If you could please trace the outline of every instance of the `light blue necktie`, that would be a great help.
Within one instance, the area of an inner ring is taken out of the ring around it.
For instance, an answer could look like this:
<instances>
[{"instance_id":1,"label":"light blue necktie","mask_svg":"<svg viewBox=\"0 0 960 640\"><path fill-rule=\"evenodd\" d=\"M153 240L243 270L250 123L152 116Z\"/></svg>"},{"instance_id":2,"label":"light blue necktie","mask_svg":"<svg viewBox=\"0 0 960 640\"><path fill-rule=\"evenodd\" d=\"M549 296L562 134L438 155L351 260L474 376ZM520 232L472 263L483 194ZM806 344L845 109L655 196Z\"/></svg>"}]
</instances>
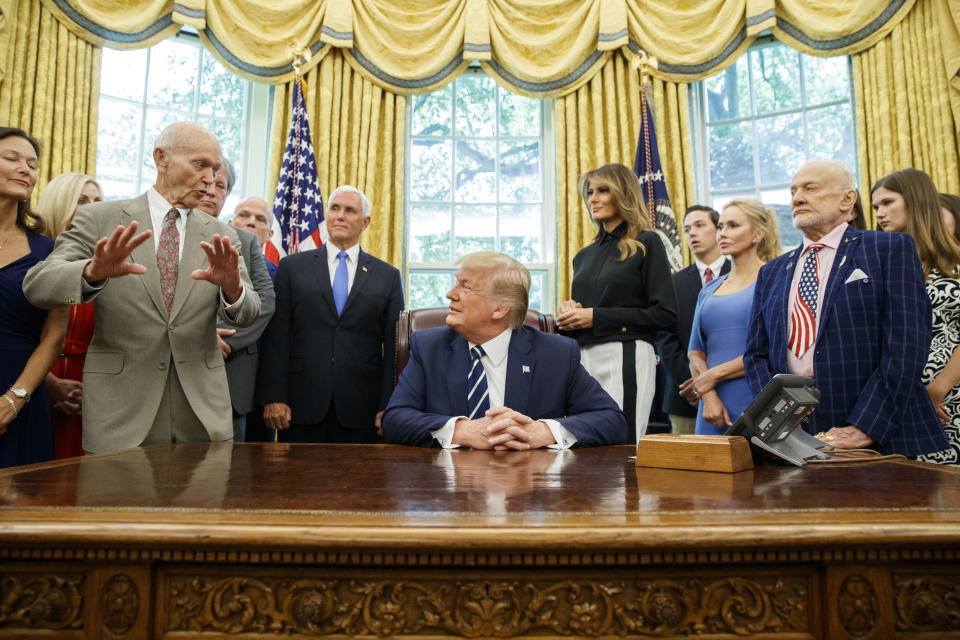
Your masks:
<instances>
[{"instance_id":1,"label":"light blue necktie","mask_svg":"<svg viewBox=\"0 0 960 640\"><path fill-rule=\"evenodd\" d=\"M348 296L348 275L347 260L348 254L344 251L340 251L338 254L340 261L335 273L332 287L335 304L338 315L341 315L344 306Z\"/></svg>"},{"instance_id":2,"label":"light blue necktie","mask_svg":"<svg viewBox=\"0 0 960 640\"><path fill-rule=\"evenodd\" d=\"M485 413L490 407L488 387L484 368L480 359L484 352L481 346L476 346L471 349L472 360L471 367L468 377L468 419L478 419L484 417Z\"/></svg>"}]
</instances>

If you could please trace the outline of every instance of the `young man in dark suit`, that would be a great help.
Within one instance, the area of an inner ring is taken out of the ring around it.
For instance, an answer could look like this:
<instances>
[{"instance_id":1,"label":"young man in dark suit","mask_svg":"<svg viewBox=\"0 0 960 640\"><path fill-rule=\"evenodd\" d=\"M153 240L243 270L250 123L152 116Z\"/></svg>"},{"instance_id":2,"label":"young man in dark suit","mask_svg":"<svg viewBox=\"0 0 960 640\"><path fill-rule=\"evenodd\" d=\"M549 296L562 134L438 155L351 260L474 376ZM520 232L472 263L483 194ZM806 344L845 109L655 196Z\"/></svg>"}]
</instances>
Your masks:
<instances>
[{"instance_id":1,"label":"young man in dark suit","mask_svg":"<svg viewBox=\"0 0 960 640\"><path fill-rule=\"evenodd\" d=\"M729 261L721 253L717 243L717 225L720 214L709 206L693 205L687 209L684 219L685 236L695 257L695 263L684 269L673 274L672 280L677 300L677 330L675 334L661 335L659 342L661 357L667 372L667 382L662 409L669 415L673 433L694 434L697 410L697 399L692 392L689 360L687 354L693 320L699 293L703 285L728 272L730 268Z\"/></svg>"},{"instance_id":2,"label":"young man in dark suit","mask_svg":"<svg viewBox=\"0 0 960 640\"><path fill-rule=\"evenodd\" d=\"M282 258L275 277L276 311L262 341L258 385L258 399L264 406L264 420L282 442L319 442L372 443L380 441L377 426L393 387L393 361L396 321L404 305L400 274L396 268L360 250L360 236L370 223L370 204L364 193L347 184L332 191L325 216L329 240L320 248Z\"/></svg>"}]
</instances>

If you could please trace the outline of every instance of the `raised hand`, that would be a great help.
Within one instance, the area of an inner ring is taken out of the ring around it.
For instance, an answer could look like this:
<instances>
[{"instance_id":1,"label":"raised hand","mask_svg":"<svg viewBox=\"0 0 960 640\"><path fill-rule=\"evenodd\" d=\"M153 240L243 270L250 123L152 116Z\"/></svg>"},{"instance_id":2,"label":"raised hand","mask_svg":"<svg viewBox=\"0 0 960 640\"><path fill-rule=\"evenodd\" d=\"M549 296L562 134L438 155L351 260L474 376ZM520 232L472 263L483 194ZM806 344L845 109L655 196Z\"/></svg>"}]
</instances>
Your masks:
<instances>
[{"instance_id":1,"label":"raised hand","mask_svg":"<svg viewBox=\"0 0 960 640\"><path fill-rule=\"evenodd\" d=\"M83 276L87 282L97 282L109 278L119 277L131 274L142 274L146 272L145 266L127 261L133 250L153 235L149 230L137 235L138 222L131 222L127 228L120 224L108 237L100 239L96 244L93 259L84 267Z\"/></svg>"},{"instance_id":2,"label":"raised hand","mask_svg":"<svg viewBox=\"0 0 960 640\"><path fill-rule=\"evenodd\" d=\"M211 243L201 242L200 246L208 256L208 269L194 270L191 275L194 280L206 280L219 287L222 291L228 303L234 303L242 292L242 286L239 268L239 253L232 245L228 236L222 236L214 234Z\"/></svg>"}]
</instances>

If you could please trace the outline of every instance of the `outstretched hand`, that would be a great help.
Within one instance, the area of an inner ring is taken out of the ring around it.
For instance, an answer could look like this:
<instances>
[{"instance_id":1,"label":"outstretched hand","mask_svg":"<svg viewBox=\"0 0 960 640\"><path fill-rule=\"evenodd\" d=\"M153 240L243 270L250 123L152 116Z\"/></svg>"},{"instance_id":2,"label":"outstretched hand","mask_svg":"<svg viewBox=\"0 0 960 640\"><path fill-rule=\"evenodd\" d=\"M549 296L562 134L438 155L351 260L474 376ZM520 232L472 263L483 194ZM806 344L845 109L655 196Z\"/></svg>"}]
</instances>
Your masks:
<instances>
[{"instance_id":1,"label":"outstretched hand","mask_svg":"<svg viewBox=\"0 0 960 640\"><path fill-rule=\"evenodd\" d=\"M242 291L242 287L239 269L239 252L232 246L229 236L222 236L215 234L211 243L201 242L200 246L208 256L208 269L194 270L191 275L194 280L206 280L217 286L222 290L227 302L232 304L238 299Z\"/></svg>"},{"instance_id":2,"label":"outstretched hand","mask_svg":"<svg viewBox=\"0 0 960 640\"><path fill-rule=\"evenodd\" d=\"M151 237L153 233L149 230L137 235L138 224L134 221L126 228L121 224L113 231L109 237L101 238L96 244L92 260L86 265L83 271L83 277L88 282L97 282L109 278L119 277L130 274L143 274L147 269L143 266L127 260L135 248Z\"/></svg>"}]
</instances>

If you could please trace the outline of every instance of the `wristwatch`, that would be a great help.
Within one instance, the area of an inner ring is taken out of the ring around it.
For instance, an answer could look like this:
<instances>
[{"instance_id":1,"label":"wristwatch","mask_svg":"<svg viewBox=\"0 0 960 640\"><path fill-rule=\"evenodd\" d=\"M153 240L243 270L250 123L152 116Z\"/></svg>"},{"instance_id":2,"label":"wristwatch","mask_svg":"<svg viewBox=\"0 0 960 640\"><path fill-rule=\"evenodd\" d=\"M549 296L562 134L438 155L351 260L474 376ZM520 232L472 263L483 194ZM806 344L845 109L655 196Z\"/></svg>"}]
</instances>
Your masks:
<instances>
[{"instance_id":1,"label":"wristwatch","mask_svg":"<svg viewBox=\"0 0 960 640\"><path fill-rule=\"evenodd\" d=\"M8 390L17 398L23 399L25 403L30 401L31 394L26 391L26 389L15 387L10 387Z\"/></svg>"}]
</instances>

